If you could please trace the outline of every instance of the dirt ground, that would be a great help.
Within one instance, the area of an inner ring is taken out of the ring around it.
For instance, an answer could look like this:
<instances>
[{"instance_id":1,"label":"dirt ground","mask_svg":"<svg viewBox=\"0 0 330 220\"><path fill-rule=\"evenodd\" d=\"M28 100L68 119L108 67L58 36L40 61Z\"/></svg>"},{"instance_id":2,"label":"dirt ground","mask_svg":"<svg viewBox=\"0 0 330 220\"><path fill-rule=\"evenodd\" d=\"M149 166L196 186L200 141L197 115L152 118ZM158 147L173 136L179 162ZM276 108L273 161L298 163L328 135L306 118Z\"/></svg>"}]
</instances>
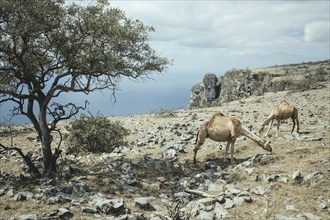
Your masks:
<instances>
[{"instance_id":1,"label":"dirt ground","mask_svg":"<svg viewBox=\"0 0 330 220\"><path fill-rule=\"evenodd\" d=\"M330 202L330 87L321 89L292 93L287 91L267 94L222 104L218 107L205 108L190 110L176 110L154 114L113 117L109 119L120 121L133 132L128 138L128 143L136 143L136 140L147 141L148 135L159 127L179 123L187 126L183 133L197 133L197 128L203 123L215 112L220 111L224 114L237 117L242 121L244 126L250 128L253 132L257 131L259 123L267 117L273 107L284 99L298 108L301 134L295 131L291 134L292 123L289 119L281 124L279 137L275 137L276 125L272 128L270 139L273 150L272 155L267 159L258 164L254 165L252 173L241 171L228 174L238 188L250 188L254 186L259 186L267 189L267 195L254 197L252 203L246 203L230 210L231 219L274 219L277 215L288 216L294 216L306 212L311 213L325 220L330 218L329 210L318 207L317 200L321 199L327 203L329 209ZM219 144L208 139L199 151L197 157L197 165L192 164L194 141L194 139L184 146L184 152L178 154L178 159L173 162L163 161L164 164L171 163L173 167L185 167L187 175L195 175L202 170L207 162L212 162L224 168L235 166L223 161L225 143L219 143L224 147L219 150ZM65 206L65 204L56 204L50 205L40 200L26 201L14 201L10 196L0 196L0 219L7 219L24 214L35 213L44 213ZM30 125L12 127L13 139L7 134L8 128L0 127L0 143L6 146L13 144L23 149L23 152L40 149L40 143L36 141L36 135ZM69 162L73 166L79 167L87 172L86 179L93 190L106 193L109 188L106 183L99 181L103 171L102 165L99 161L100 155L80 155L77 163ZM142 147L135 144L130 144L130 151L126 152L124 156L125 160L140 161L147 155L152 158L162 161L163 160L159 144L150 143ZM147 170L143 182L143 192L133 195L122 194L121 192L112 192L110 196L121 196L126 199L142 195L157 196L157 189L153 190L152 183L158 178L166 177L168 171L156 168ZM236 141L234 157L237 163L242 162L260 153L267 153L252 141L242 137ZM0 156L0 172L16 176L22 173L22 163L19 155L7 151L6 155ZM300 171L302 177L319 170L322 174L307 182L296 183L292 180L292 176L296 171ZM269 182L258 180L262 177L271 174L288 174L288 182L284 183L279 181ZM179 141L181 137L174 135L169 135L168 131L158 130L160 138L164 138L173 142ZM72 219L96 219L92 214L83 214L78 210ZM13 187L21 191L33 189L31 184L25 184L14 182L18 184ZM64 124L60 125L64 132ZM90 175L96 172L100 175Z\"/></svg>"}]
</instances>

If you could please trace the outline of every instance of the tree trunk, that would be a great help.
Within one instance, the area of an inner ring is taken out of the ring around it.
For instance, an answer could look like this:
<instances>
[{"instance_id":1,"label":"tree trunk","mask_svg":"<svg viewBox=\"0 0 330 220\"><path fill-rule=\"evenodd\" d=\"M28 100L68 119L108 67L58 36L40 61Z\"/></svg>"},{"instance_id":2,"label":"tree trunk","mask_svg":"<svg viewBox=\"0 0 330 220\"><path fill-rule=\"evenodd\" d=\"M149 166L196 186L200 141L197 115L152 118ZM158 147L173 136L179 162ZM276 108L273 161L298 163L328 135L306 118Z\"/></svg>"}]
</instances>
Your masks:
<instances>
[{"instance_id":1,"label":"tree trunk","mask_svg":"<svg viewBox=\"0 0 330 220\"><path fill-rule=\"evenodd\" d=\"M41 107L40 110L40 123L41 137L40 137L42 144L43 162L44 170L44 174L48 174L51 173L56 172L56 160L53 155L51 148L52 139L51 132L47 124L46 112L46 108Z\"/></svg>"}]
</instances>

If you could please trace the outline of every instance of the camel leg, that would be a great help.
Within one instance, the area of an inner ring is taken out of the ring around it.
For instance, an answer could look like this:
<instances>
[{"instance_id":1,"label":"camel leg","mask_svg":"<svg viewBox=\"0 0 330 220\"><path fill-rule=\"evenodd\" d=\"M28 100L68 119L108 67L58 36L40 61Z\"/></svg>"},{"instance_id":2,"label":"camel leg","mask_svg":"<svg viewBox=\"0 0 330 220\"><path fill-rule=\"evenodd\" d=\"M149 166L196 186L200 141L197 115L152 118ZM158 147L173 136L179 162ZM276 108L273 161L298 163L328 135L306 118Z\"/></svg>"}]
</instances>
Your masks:
<instances>
[{"instance_id":1,"label":"camel leg","mask_svg":"<svg viewBox=\"0 0 330 220\"><path fill-rule=\"evenodd\" d=\"M233 157L234 152L234 148L235 140L231 142L231 164L235 164L235 161Z\"/></svg>"},{"instance_id":2,"label":"camel leg","mask_svg":"<svg viewBox=\"0 0 330 220\"><path fill-rule=\"evenodd\" d=\"M197 143L194 149L194 155L193 160L195 164L196 162L196 158L197 152L202 144L198 143Z\"/></svg>"},{"instance_id":3,"label":"camel leg","mask_svg":"<svg viewBox=\"0 0 330 220\"><path fill-rule=\"evenodd\" d=\"M195 148L194 149L194 156L193 160L195 164L196 162L196 158L197 152L203 143L204 143L207 136L207 132L204 130L200 130L197 135L196 144Z\"/></svg>"},{"instance_id":4,"label":"camel leg","mask_svg":"<svg viewBox=\"0 0 330 220\"><path fill-rule=\"evenodd\" d=\"M274 119L272 119L270 125L269 123L269 127L265 135L263 136L267 137L273 125Z\"/></svg>"},{"instance_id":5,"label":"camel leg","mask_svg":"<svg viewBox=\"0 0 330 220\"><path fill-rule=\"evenodd\" d=\"M277 120L277 130L276 137L280 136L279 135L279 129L281 122L281 120Z\"/></svg>"},{"instance_id":6,"label":"camel leg","mask_svg":"<svg viewBox=\"0 0 330 220\"><path fill-rule=\"evenodd\" d=\"M291 134L294 130L296 122L295 123L295 119L296 118L292 117L293 126L291 132Z\"/></svg>"},{"instance_id":7,"label":"camel leg","mask_svg":"<svg viewBox=\"0 0 330 220\"><path fill-rule=\"evenodd\" d=\"M229 149L230 143L230 141L228 141L226 145L224 158L224 162L227 162L227 154Z\"/></svg>"},{"instance_id":8,"label":"camel leg","mask_svg":"<svg viewBox=\"0 0 330 220\"><path fill-rule=\"evenodd\" d=\"M300 130L299 125L298 115L296 115L297 129L297 133L300 134Z\"/></svg>"}]
</instances>

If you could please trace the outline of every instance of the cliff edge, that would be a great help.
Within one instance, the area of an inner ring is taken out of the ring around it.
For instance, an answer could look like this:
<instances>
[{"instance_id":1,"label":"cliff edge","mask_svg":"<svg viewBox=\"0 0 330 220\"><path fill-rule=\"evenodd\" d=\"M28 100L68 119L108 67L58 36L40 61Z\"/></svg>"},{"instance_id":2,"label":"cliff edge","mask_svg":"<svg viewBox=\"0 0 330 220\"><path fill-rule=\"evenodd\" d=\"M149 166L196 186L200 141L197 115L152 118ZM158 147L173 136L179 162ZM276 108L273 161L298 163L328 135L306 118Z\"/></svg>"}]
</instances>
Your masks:
<instances>
[{"instance_id":1,"label":"cliff edge","mask_svg":"<svg viewBox=\"0 0 330 220\"><path fill-rule=\"evenodd\" d=\"M226 102L240 99L251 96L257 96L262 95L267 92L288 91L303 91L320 88L324 87L329 81L330 77L330 60L324 61L293 64L253 69L251 70L247 69L239 70L235 69L228 71L222 76L218 77L213 73L206 73L202 82L194 85L191 90L190 96L188 100L188 108L208 107Z\"/></svg>"}]
</instances>

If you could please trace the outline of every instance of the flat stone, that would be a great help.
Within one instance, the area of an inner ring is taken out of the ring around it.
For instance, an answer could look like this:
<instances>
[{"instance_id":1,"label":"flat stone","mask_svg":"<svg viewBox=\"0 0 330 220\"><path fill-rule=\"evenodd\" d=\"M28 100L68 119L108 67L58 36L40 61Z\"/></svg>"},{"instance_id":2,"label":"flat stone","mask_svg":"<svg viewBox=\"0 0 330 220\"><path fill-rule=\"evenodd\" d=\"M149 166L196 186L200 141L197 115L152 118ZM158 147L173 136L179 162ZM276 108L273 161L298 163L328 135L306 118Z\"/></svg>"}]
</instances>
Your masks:
<instances>
[{"instance_id":1,"label":"flat stone","mask_svg":"<svg viewBox=\"0 0 330 220\"><path fill-rule=\"evenodd\" d=\"M230 216L229 212L221 205L222 204L216 203L214 207L214 210L213 211L215 215L215 219L224 219L230 217Z\"/></svg>"},{"instance_id":2,"label":"flat stone","mask_svg":"<svg viewBox=\"0 0 330 220\"><path fill-rule=\"evenodd\" d=\"M265 179L268 183L276 181L279 177L279 175L275 174L269 174L264 176Z\"/></svg>"},{"instance_id":3,"label":"flat stone","mask_svg":"<svg viewBox=\"0 0 330 220\"><path fill-rule=\"evenodd\" d=\"M287 205L286 208L286 210L295 210L295 209L294 205Z\"/></svg>"},{"instance_id":4,"label":"flat stone","mask_svg":"<svg viewBox=\"0 0 330 220\"><path fill-rule=\"evenodd\" d=\"M22 201L27 200L27 198L25 194L21 192L19 192L15 194L13 198L14 201Z\"/></svg>"},{"instance_id":5,"label":"flat stone","mask_svg":"<svg viewBox=\"0 0 330 220\"><path fill-rule=\"evenodd\" d=\"M295 183L298 183L302 181L303 180L303 176L302 176L300 171L298 171L300 170L296 171L292 174L292 178Z\"/></svg>"},{"instance_id":6,"label":"flat stone","mask_svg":"<svg viewBox=\"0 0 330 220\"><path fill-rule=\"evenodd\" d=\"M180 210L182 212L188 212L193 216L197 215L200 211L201 210L205 210L205 205L197 201L190 201L185 207Z\"/></svg>"},{"instance_id":7,"label":"flat stone","mask_svg":"<svg viewBox=\"0 0 330 220\"><path fill-rule=\"evenodd\" d=\"M237 206L241 205L245 203L245 199L242 197L236 197L238 196L234 197L233 202L235 206Z\"/></svg>"},{"instance_id":8,"label":"flat stone","mask_svg":"<svg viewBox=\"0 0 330 220\"><path fill-rule=\"evenodd\" d=\"M177 157L177 153L175 149L165 149L162 154L164 159L168 159L171 160L176 158Z\"/></svg>"},{"instance_id":9,"label":"flat stone","mask_svg":"<svg viewBox=\"0 0 330 220\"><path fill-rule=\"evenodd\" d=\"M81 207L81 211L85 213L88 213L92 214L97 213L97 209L94 207Z\"/></svg>"},{"instance_id":10,"label":"flat stone","mask_svg":"<svg viewBox=\"0 0 330 220\"><path fill-rule=\"evenodd\" d=\"M321 175L322 175L322 172L318 171L314 171L316 172L313 172L307 175L303 178L305 182L306 181L309 181L316 176Z\"/></svg>"},{"instance_id":11,"label":"flat stone","mask_svg":"<svg viewBox=\"0 0 330 220\"><path fill-rule=\"evenodd\" d=\"M221 185L216 183L210 183L208 187L208 191L222 191L224 188L224 184Z\"/></svg>"},{"instance_id":12,"label":"flat stone","mask_svg":"<svg viewBox=\"0 0 330 220\"><path fill-rule=\"evenodd\" d=\"M280 174L277 180L279 182L287 183L289 178L288 179L288 175L286 174Z\"/></svg>"},{"instance_id":13,"label":"flat stone","mask_svg":"<svg viewBox=\"0 0 330 220\"><path fill-rule=\"evenodd\" d=\"M140 198L135 198L134 200L134 204L135 206L141 208L139 209L148 210L155 210L155 209L150 203L151 200L155 199L155 197L138 197Z\"/></svg>"},{"instance_id":14,"label":"flat stone","mask_svg":"<svg viewBox=\"0 0 330 220\"><path fill-rule=\"evenodd\" d=\"M207 220L214 219L214 213L212 212L205 211L201 210L199 213L199 214L196 219L199 220Z\"/></svg>"},{"instance_id":15,"label":"flat stone","mask_svg":"<svg viewBox=\"0 0 330 220\"><path fill-rule=\"evenodd\" d=\"M226 210L227 209L233 208L235 205L234 201L232 199L228 198L225 200L225 204L224 202L223 206Z\"/></svg>"},{"instance_id":16,"label":"flat stone","mask_svg":"<svg viewBox=\"0 0 330 220\"><path fill-rule=\"evenodd\" d=\"M109 200L110 199L97 198L96 200L95 198L95 203L94 207L98 210L105 214L116 213L121 212L124 207L124 200L121 198L117 199L113 199Z\"/></svg>"},{"instance_id":17,"label":"flat stone","mask_svg":"<svg viewBox=\"0 0 330 220\"><path fill-rule=\"evenodd\" d=\"M38 219L37 214L27 214L25 215L21 215L16 218L19 220L37 220Z\"/></svg>"},{"instance_id":18,"label":"flat stone","mask_svg":"<svg viewBox=\"0 0 330 220\"><path fill-rule=\"evenodd\" d=\"M305 213L298 214L297 217L298 219L311 220L321 220L321 219L320 217L313 214L312 213L304 212Z\"/></svg>"},{"instance_id":19,"label":"flat stone","mask_svg":"<svg viewBox=\"0 0 330 220\"><path fill-rule=\"evenodd\" d=\"M326 209L328 207L326 202L323 198L319 197L320 198L317 198L315 202L316 202L316 203L320 209Z\"/></svg>"},{"instance_id":20,"label":"flat stone","mask_svg":"<svg viewBox=\"0 0 330 220\"><path fill-rule=\"evenodd\" d=\"M212 205L218 200L215 198L201 198L203 199L199 199L198 202L206 206Z\"/></svg>"},{"instance_id":21,"label":"flat stone","mask_svg":"<svg viewBox=\"0 0 330 220\"><path fill-rule=\"evenodd\" d=\"M217 200L220 204L224 204L227 198L231 198L229 197L225 194L223 194L219 195L219 197L217 199Z\"/></svg>"},{"instance_id":22,"label":"flat stone","mask_svg":"<svg viewBox=\"0 0 330 220\"><path fill-rule=\"evenodd\" d=\"M174 196L176 198L187 198L191 197L191 194L186 192L177 192L179 193L175 193Z\"/></svg>"},{"instance_id":23,"label":"flat stone","mask_svg":"<svg viewBox=\"0 0 330 220\"><path fill-rule=\"evenodd\" d=\"M69 209L65 208L60 208L56 211L58 211L57 216L61 218L59 219L67 219L73 217L73 213L71 213L71 211Z\"/></svg>"},{"instance_id":24,"label":"flat stone","mask_svg":"<svg viewBox=\"0 0 330 220\"><path fill-rule=\"evenodd\" d=\"M242 192L235 197L234 198L234 204L236 205L240 205L246 202L246 203L250 203L252 202L252 198L247 191L244 191Z\"/></svg>"},{"instance_id":25,"label":"flat stone","mask_svg":"<svg viewBox=\"0 0 330 220\"><path fill-rule=\"evenodd\" d=\"M0 190L0 196L7 194L8 191L9 193L10 188L8 187L2 187Z\"/></svg>"},{"instance_id":26,"label":"flat stone","mask_svg":"<svg viewBox=\"0 0 330 220\"><path fill-rule=\"evenodd\" d=\"M239 194L241 191L242 190L237 189L233 184L229 184L225 186L225 187L230 194L235 195Z\"/></svg>"},{"instance_id":27,"label":"flat stone","mask_svg":"<svg viewBox=\"0 0 330 220\"><path fill-rule=\"evenodd\" d=\"M249 175L252 174L255 169L256 168L246 168L243 170L249 174Z\"/></svg>"},{"instance_id":28,"label":"flat stone","mask_svg":"<svg viewBox=\"0 0 330 220\"><path fill-rule=\"evenodd\" d=\"M293 217L289 217L281 215L276 215L274 219L275 220L299 220L297 218Z\"/></svg>"},{"instance_id":29,"label":"flat stone","mask_svg":"<svg viewBox=\"0 0 330 220\"><path fill-rule=\"evenodd\" d=\"M251 161L245 161L241 163L236 166L237 167L244 168L245 167L249 167L251 165Z\"/></svg>"},{"instance_id":30,"label":"flat stone","mask_svg":"<svg viewBox=\"0 0 330 220\"><path fill-rule=\"evenodd\" d=\"M251 192L257 195L263 195L268 191L262 187L259 186L251 189L250 190Z\"/></svg>"},{"instance_id":31,"label":"flat stone","mask_svg":"<svg viewBox=\"0 0 330 220\"><path fill-rule=\"evenodd\" d=\"M69 209L65 208L60 208L56 210L51 212L48 212L44 214L42 220L43 218L50 219L68 219L73 217L73 214Z\"/></svg>"}]
</instances>

